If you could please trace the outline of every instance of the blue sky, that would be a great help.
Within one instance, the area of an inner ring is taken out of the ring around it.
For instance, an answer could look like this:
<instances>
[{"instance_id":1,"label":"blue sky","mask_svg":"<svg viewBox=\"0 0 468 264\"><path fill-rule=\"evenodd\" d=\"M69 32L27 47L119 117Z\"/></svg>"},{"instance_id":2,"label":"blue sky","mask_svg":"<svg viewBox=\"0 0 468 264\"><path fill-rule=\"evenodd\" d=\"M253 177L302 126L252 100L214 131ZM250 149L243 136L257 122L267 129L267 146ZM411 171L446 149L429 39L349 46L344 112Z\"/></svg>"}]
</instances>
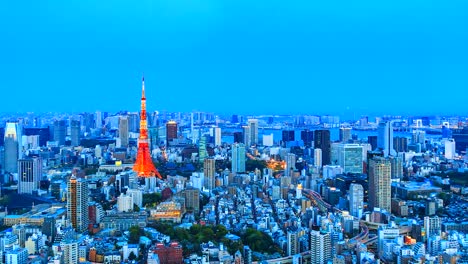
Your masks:
<instances>
[{"instance_id":1,"label":"blue sky","mask_svg":"<svg viewBox=\"0 0 468 264\"><path fill-rule=\"evenodd\" d=\"M149 110L186 111L197 110L224 113L305 113L410 114L451 113L467 114L468 82L468 0L437 1L423 0L356 1L212 0L170 0L148 1L91 0L23 1L0 1L0 88L2 92L0 112L96 111L138 110L141 75L145 74Z\"/></svg>"}]
</instances>

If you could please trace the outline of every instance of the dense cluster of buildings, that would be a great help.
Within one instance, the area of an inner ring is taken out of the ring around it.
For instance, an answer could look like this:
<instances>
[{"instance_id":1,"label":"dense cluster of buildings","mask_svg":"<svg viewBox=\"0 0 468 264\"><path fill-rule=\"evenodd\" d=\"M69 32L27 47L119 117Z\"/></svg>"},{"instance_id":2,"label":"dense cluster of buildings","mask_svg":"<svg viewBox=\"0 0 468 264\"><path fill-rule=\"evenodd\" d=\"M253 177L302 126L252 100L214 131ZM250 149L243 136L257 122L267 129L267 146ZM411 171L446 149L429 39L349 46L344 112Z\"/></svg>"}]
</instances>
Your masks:
<instances>
[{"instance_id":1,"label":"dense cluster of buildings","mask_svg":"<svg viewBox=\"0 0 468 264\"><path fill-rule=\"evenodd\" d=\"M10 198L0 214L4 229L0 234L0 263L131 263L250 263L257 260L273 263L468 263L468 157L466 153L468 138L468 119L457 117L377 117L373 123L366 117L350 122L341 122L337 116L263 116L245 118L237 115L225 118L208 113L146 113L146 99L143 88L141 113L123 112L113 114L101 112L72 115L32 115L0 117L0 177L4 199ZM242 242L243 247L234 251L219 240L203 244L199 253L183 247L183 242L150 227L154 222L168 221L176 228L189 228L194 225L222 225L229 231L222 241ZM276 251L262 252L247 241L241 241L241 235L252 228L270 237ZM141 231L136 242L131 232L136 226ZM154 193L161 195L159 200L144 201Z\"/></svg>"}]
</instances>

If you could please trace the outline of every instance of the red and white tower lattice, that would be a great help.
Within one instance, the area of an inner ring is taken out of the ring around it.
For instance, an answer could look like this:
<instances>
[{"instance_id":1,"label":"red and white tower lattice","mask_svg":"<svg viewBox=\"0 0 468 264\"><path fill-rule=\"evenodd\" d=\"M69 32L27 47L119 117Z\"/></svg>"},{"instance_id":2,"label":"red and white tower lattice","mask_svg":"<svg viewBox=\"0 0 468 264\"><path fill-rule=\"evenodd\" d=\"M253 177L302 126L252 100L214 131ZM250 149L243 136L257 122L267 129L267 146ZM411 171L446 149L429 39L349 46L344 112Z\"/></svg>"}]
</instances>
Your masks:
<instances>
[{"instance_id":1,"label":"red and white tower lattice","mask_svg":"<svg viewBox=\"0 0 468 264\"><path fill-rule=\"evenodd\" d=\"M144 78L143 76L142 83L141 111L140 114L140 135L138 141L138 149L137 158L135 163L133 167L133 171L137 173L139 177L149 178L150 177L155 177L162 178L160 174L156 168L151 158L148 140L148 128L147 124L146 103Z\"/></svg>"}]
</instances>

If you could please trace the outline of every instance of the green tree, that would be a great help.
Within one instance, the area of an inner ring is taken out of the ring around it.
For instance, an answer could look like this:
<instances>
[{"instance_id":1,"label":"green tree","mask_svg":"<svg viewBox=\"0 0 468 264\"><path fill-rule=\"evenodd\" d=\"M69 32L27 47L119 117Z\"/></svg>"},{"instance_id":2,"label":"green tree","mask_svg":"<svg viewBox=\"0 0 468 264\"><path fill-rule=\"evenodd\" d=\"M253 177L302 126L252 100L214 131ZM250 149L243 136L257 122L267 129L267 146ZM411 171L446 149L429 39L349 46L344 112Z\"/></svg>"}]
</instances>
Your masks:
<instances>
[{"instance_id":1,"label":"green tree","mask_svg":"<svg viewBox=\"0 0 468 264\"><path fill-rule=\"evenodd\" d=\"M131 226L129 230L129 243L134 244L135 244L139 243L139 239L142 234L142 229L138 226Z\"/></svg>"},{"instance_id":2,"label":"green tree","mask_svg":"<svg viewBox=\"0 0 468 264\"><path fill-rule=\"evenodd\" d=\"M132 261L136 259L138 257L134 254L133 250L132 253L131 251L128 257L129 260Z\"/></svg>"}]
</instances>

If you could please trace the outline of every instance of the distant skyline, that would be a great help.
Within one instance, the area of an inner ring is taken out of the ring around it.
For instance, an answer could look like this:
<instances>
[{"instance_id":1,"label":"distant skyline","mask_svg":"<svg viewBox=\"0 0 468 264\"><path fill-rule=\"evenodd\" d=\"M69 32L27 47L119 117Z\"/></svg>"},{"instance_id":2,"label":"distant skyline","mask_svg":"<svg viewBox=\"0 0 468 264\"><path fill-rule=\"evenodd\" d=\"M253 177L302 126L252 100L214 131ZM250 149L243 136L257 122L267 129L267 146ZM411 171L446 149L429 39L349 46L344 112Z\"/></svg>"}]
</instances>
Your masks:
<instances>
[{"instance_id":1,"label":"distant skyline","mask_svg":"<svg viewBox=\"0 0 468 264\"><path fill-rule=\"evenodd\" d=\"M41 1L0 1L0 85L1 95L0 112L51 112L138 111L141 92L141 78L144 73L149 111L189 112L195 110L225 114L331 114L345 116L396 114L408 115L451 114L467 115L466 101L468 91L468 1L461 0L447 1L339 1L211 0L109 1L61 1L57 0Z\"/></svg>"}]
</instances>

